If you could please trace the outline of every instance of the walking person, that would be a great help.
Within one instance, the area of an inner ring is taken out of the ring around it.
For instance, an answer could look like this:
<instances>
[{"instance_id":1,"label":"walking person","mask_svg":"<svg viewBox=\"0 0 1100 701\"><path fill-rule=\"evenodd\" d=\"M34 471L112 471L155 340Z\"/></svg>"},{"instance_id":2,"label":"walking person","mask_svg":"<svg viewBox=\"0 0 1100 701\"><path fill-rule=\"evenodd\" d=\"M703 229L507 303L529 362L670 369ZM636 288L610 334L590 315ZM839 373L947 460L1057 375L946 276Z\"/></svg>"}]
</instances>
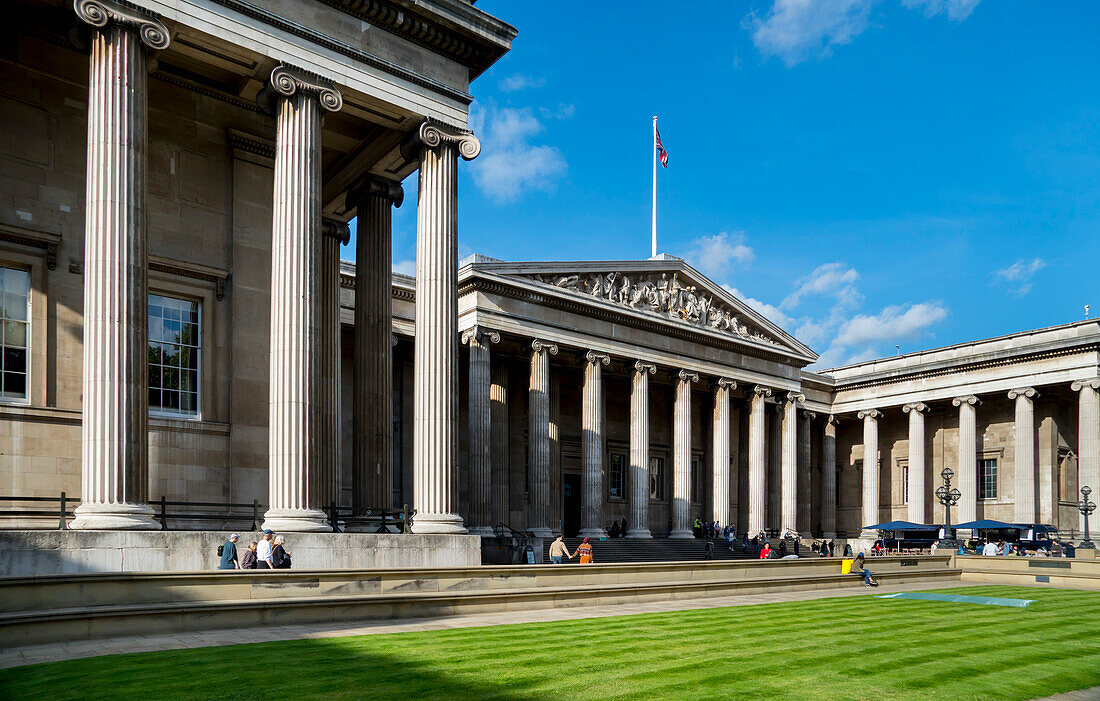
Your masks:
<instances>
[{"instance_id":1,"label":"walking person","mask_svg":"<svg viewBox=\"0 0 1100 701\"><path fill-rule=\"evenodd\" d=\"M714 543L713 539L708 538L705 542L704 551L704 560L714 560Z\"/></svg>"},{"instance_id":2,"label":"walking person","mask_svg":"<svg viewBox=\"0 0 1100 701\"><path fill-rule=\"evenodd\" d=\"M581 565L590 564L593 562L593 550L588 537L585 537L582 542L578 547L574 555L579 557L579 562Z\"/></svg>"},{"instance_id":3,"label":"walking person","mask_svg":"<svg viewBox=\"0 0 1100 701\"><path fill-rule=\"evenodd\" d=\"M240 558L240 569L255 569L257 564L257 542L253 541L249 545Z\"/></svg>"},{"instance_id":4,"label":"walking person","mask_svg":"<svg viewBox=\"0 0 1100 701\"><path fill-rule=\"evenodd\" d=\"M236 548L236 544L239 539L239 534L233 533L226 542L219 547L218 552L220 556L220 561L218 567L219 570L232 570L241 568L239 562Z\"/></svg>"},{"instance_id":5,"label":"walking person","mask_svg":"<svg viewBox=\"0 0 1100 701\"><path fill-rule=\"evenodd\" d=\"M264 529L262 538L257 545L257 569L275 569L272 556L272 545L271 541L274 536L274 532L269 529Z\"/></svg>"},{"instance_id":6,"label":"walking person","mask_svg":"<svg viewBox=\"0 0 1100 701\"><path fill-rule=\"evenodd\" d=\"M573 555L569 553L568 547L564 544L562 536L559 535L552 543L550 547L549 552L552 564L558 565L563 563L563 558L567 557L572 560Z\"/></svg>"},{"instance_id":7,"label":"walking person","mask_svg":"<svg viewBox=\"0 0 1100 701\"><path fill-rule=\"evenodd\" d=\"M284 536L279 535L274 538L274 547L272 551L272 560L274 569L291 569L291 559L290 554L284 549L285 541Z\"/></svg>"},{"instance_id":8,"label":"walking person","mask_svg":"<svg viewBox=\"0 0 1100 701\"><path fill-rule=\"evenodd\" d=\"M867 588L878 586L878 582L873 578L870 572L865 565L864 553L860 552L852 564L851 573L861 575Z\"/></svg>"}]
</instances>

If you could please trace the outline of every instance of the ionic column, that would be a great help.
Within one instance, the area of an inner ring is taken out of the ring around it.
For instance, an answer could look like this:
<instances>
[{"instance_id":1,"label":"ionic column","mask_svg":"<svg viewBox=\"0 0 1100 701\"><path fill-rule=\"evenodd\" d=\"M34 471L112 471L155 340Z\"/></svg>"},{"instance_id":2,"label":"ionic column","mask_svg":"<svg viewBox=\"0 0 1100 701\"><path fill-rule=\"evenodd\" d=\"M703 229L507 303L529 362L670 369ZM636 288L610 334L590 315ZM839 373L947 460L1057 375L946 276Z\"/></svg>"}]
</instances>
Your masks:
<instances>
[{"instance_id":1,"label":"ionic column","mask_svg":"<svg viewBox=\"0 0 1100 701\"><path fill-rule=\"evenodd\" d=\"M731 465L730 460L730 393L736 386L736 381L728 378L718 378L714 385L713 434L712 481L713 485L711 518L723 526L733 523L730 506Z\"/></svg>"},{"instance_id":2,"label":"ionic column","mask_svg":"<svg viewBox=\"0 0 1100 701\"><path fill-rule=\"evenodd\" d=\"M322 237L320 254L319 309L318 333L321 338L319 365L320 381L319 391L320 417L317 470L318 474L318 502L323 509L339 501L341 464L341 349L340 298L340 246L349 243L350 229L346 223L326 219L321 226Z\"/></svg>"},{"instance_id":3,"label":"ionic column","mask_svg":"<svg viewBox=\"0 0 1100 701\"><path fill-rule=\"evenodd\" d=\"M780 530L782 522L782 471L783 437L782 429L783 417L783 408L781 404L772 404L768 412L770 416L769 425L768 448L769 457L766 493L767 497L766 522L769 530Z\"/></svg>"},{"instance_id":4,"label":"ionic column","mask_svg":"<svg viewBox=\"0 0 1100 701\"><path fill-rule=\"evenodd\" d=\"M805 399L805 395L797 392L788 392L781 409L781 464L780 487L781 496L780 521L780 528L782 532L798 530L797 515L798 508L797 497L798 462L797 445L798 430L797 423L798 416L797 405Z\"/></svg>"},{"instance_id":5,"label":"ionic column","mask_svg":"<svg viewBox=\"0 0 1100 701\"><path fill-rule=\"evenodd\" d=\"M604 488L603 483L604 435L604 405L602 393L602 367L609 364L610 356L589 350L585 356L582 416L582 525L580 532L581 537L599 538L607 536L603 526Z\"/></svg>"},{"instance_id":6,"label":"ionic column","mask_svg":"<svg viewBox=\"0 0 1100 701\"><path fill-rule=\"evenodd\" d=\"M489 536L493 535L491 480L491 387L489 342L498 343L501 337L494 331L473 327L462 334L461 341L469 346L468 418L469 484L470 516L469 533L476 535Z\"/></svg>"},{"instance_id":7,"label":"ionic column","mask_svg":"<svg viewBox=\"0 0 1100 701\"><path fill-rule=\"evenodd\" d=\"M1019 524L1037 523L1036 493L1037 469L1035 445L1034 406L1033 401L1039 393L1033 388L1028 387L1010 390L1008 398L1015 401L1015 423L1014 438L1015 448L1014 471L1014 521Z\"/></svg>"},{"instance_id":8,"label":"ionic column","mask_svg":"<svg viewBox=\"0 0 1100 701\"><path fill-rule=\"evenodd\" d=\"M908 452L908 520L915 523L924 523L926 517L925 498L925 474L926 470L925 451L925 415L928 410L928 405L918 402L904 405L901 410L909 415Z\"/></svg>"},{"instance_id":9,"label":"ionic column","mask_svg":"<svg viewBox=\"0 0 1100 701\"><path fill-rule=\"evenodd\" d=\"M510 522L509 473L509 369L507 363L499 362L492 367L490 392L491 460L492 518L493 525Z\"/></svg>"},{"instance_id":10,"label":"ionic column","mask_svg":"<svg viewBox=\"0 0 1100 701\"><path fill-rule=\"evenodd\" d=\"M532 353L531 357L528 412L529 424L529 466L529 520L527 529L539 537L551 537L553 533L551 527L550 470L550 403L549 399L550 387L549 355L556 355L558 351L557 345L536 339L531 342Z\"/></svg>"},{"instance_id":11,"label":"ionic column","mask_svg":"<svg viewBox=\"0 0 1100 701\"><path fill-rule=\"evenodd\" d=\"M977 454L976 431L976 407L981 401L973 395L953 398L952 403L959 408L958 465L958 487L962 495L958 505L958 517L956 523L965 523L976 519L977 493Z\"/></svg>"},{"instance_id":12,"label":"ionic column","mask_svg":"<svg viewBox=\"0 0 1100 701\"><path fill-rule=\"evenodd\" d=\"M681 370L678 374L674 406L673 447L673 497L671 505L671 516L673 524L669 538L692 538L693 534L690 522L690 513L692 482L691 465L692 431L691 400L691 385L698 380L698 373Z\"/></svg>"},{"instance_id":13,"label":"ionic column","mask_svg":"<svg viewBox=\"0 0 1100 701\"><path fill-rule=\"evenodd\" d=\"M392 282L391 263L392 207L402 205L403 189L395 182L369 176L360 181L347 193L346 208L355 210L357 224L354 323L352 505L358 515L371 508L389 508L393 506L393 490L392 341Z\"/></svg>"},{"instance_id":14,"label":"ionic column","mask_svg":"<svg viewBox=\"0 0 1100 701\"><path fill-rule=\"evenodd\" d=\"M1087 486L1093 490L1093 494L1100 492L1100 393L1100 379L1093 378L1072 382L1071 389L1079 393L1079 415L1078 446L1079 450L1078 487ZM1078 528L1084 530L1084 517L1080 515ZM1065 499L1076 500L1080 495L1063 495ZM1089 526L1096 530L1096 520Z\"/></svg>"},{"instance_id":15,"label":"ionic column","mask_svg":"<svg viewBox=\"0 0 1100 701\"><path fill-rule=\"evenodd\" d=\"M864 421L863 434L863 443L864 449L862 487L862 527L879 523L879 498L880 492L879 473L878 419L883 413L875 409L870 409L858 412L858 418ZM873 537L874 532L864 532L863 537Z\"/></svg>"},{"instance_id":16,"label":"ionic column","mask_svg":"<svg viewBox=\"0 0 1100 701\"><path fill-rule=\"evenodd\" d=\"M766 443L766 399L772 395L772 389L756 385L751 396L749 423L748 534L755 535L765 528Z\"/></svg>"},{"instance_id":17,"label":"ionic column","mask_svg":"<svg viewBox=\"0 0 1100 701\"><path fill-rule=\"evenodd\" d=\"M406 158L419 160L416 268L414 384L414 506L416 513L412 527L413 533L465 533L458 510L458 480L457 457L458 408L457 205L457 156L470 160L480 153L480 144L471 132L424 121L405 143L402 150Z\"/></svg>"},{"instance_id":18,"label":"ionic column","mask_svg":"<svg viewBox=\"0 0 1100 701\"><path fill-rule=\"evenodd\" d=\"M269 505L263 526L278 531L330 531L323 508L321 464L325 409L322 400L326 387L320 371L329 340L322 338L321 241L321 112L340 110L343 98L331 83L298 69L280 65L271 72L268 95L276 112L277 138L273 202L269 395Z\"/></svg>"},{"instance_id":19,"label":"ionic column","mask_svg":"<svg viewBox=\"0 0 1100 701\"><path fill-rule=\"evenodd\" d=\"M148 417L146 224L145 220L147 128L147 51L164 50L171 40L165 26L153 18L109 2L78 0L74 6L79 19L93 27L89 67L83 328L82 499L71 529L159 530L148 502Z\"/></svg>"},{"instance_id":20,"label":"ionic column","mask_svg":"<svg viewBox=\"0 0 1100 701\"><path fill-rule=\"evenodd\" d=\"M822 445L822 529L824 538L835 538L836 532L836 500L837 496L836 471L836 432L837 418L830 414L825 421Z\"/></svg>"},{"instance_id":21,"label":"ionic column","mask_svg":"<svg viewBox=\"0 0 1100 701\"><path fill-rule=\"evenodd\" d=\"M648 375L655 374L657 366L641 361L635 361L631 397L629 504L629 518L627 526L627 538L652 538L651 532L648 527L648 507L650 490L649 469L649 420Z\"/></svg>"},{"instance_id":22,"label":"ionic column","mask_svg":"<svg viewBox=\"0 0 1100 701\"><path fill-rule=\"evenodd\" d=\"M797 471L798 481L797 512L798 532L804 536L809 536L811 532L811 508L812 504L811 483L811 423L815 416L814 412L804 410L799 413L798 436L798 464Z\"/></svg>"}]
</instances>

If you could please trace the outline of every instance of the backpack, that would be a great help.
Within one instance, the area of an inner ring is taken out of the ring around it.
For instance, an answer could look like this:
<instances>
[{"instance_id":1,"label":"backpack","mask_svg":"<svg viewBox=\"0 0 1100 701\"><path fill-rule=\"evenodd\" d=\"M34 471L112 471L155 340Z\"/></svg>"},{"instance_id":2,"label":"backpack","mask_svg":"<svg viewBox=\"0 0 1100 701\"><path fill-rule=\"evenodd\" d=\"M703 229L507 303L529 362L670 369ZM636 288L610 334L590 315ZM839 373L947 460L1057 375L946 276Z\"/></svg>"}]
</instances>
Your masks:
<instances>
[{"instance_id":1,"label":"backpack","mask_svg":"<svg viewBox=\"0 0 1100 701\"><path fill-rule=\"evenodd\" d=\"M224 544L217 546L217 554L219 557L223 556L224 546Z\"/></svg>"}]
</instances>

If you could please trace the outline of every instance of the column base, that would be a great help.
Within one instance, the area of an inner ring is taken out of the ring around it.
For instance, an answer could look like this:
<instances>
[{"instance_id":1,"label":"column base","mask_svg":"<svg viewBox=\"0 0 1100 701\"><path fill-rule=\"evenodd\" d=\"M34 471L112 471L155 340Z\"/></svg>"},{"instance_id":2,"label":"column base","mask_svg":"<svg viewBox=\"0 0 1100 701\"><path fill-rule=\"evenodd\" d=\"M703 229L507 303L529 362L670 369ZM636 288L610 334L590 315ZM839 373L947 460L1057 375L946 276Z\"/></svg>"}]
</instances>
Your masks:
<instances>
[{"instance_id":1,"label":"column base","mask_svg":"<svg viewBox=\"0 0 1100 701\"><path fill-rule=\"evenodd\" d=\"M264 520L261 526L262 531L268 529L277 532L332 532L332 528L325 513L315 509L269 509L264 515Z\"/></svg>"},{"instance_id":2,"label":"column base","mask_svg":"<svg viewBox=\"0 0 1100 701\"><path fill-rule=\"evenodd\" d=\"M483 537L494 537L495 533L492 527L484 526L479 526L477 527L471 527L467 529L467 533L471 535L477 535Z\"/></svg>"},{"instance_id":3,"label":"column base","mask_svg":"<svg viewBox=\"0 0 1100 701\"><path fill-rule=\"evenodd\" d=\"M653 537L649 529L628 529L625 537L629 539L652 539Z\"/></svg>"},{"instance_id":4,"label":"column base","mask_svg":"<svg viewBox=\"0 0 1100 701\"><path fill-rule=\"evenodd\" d=\"M688 529L673 529L669 534L669 539L694 539L694 533Z\"/></svg>"},{"instance_id":5,"label":"column base","mask_svg":"<svg viewBox=\"0 0 1100 701\"><path fill-rule=\"evenodd\" d=\"M581 538L587 537L591 539L602 539L609 538L605 530L601 528L586 528L580 530L578 534Z\"/></svg>"},{"instance_id":6,"label":"column base","mask_svg":"<svg viewBox=\"0 0 1100 701\"><path fill-rule=\"evenodd\" d=\"M554 532L550 528L546 527L535 527L527 529L536 537L543 538L555 538Z\"/></svg>"},{"instance_id":7,"label":"column base","mask_svg":"<svg viewBox=\"0 0 1100 701\"><path fill-rule=\"evenodd\" d=\"M828 540L836 539L836 535L835 531L824 531L822 538Z\"/></svg>"},{"instance_id":8,"label":"column base","mask_svg":"<svg viewBox=\"0 0 1100 701\"><path fill-rule=\"evenodd\" d=\"M464 527L461 515L450 513L418 513L413 517L411 529L413 534L466 534L468 530Z\"/></svg>"},{"instance_id":9,"label":"column base","mask_svg":"<svg viewBox=\"0 0 1100 701\"><path fill-rule=\"evenodd\" d=\"M75 509L74 519L67 527L73 530L161 530L161 524L154 519L154 511L150 506L138 504L101 504L91 503L81 505Z\"/></svg>"}]
</instances>

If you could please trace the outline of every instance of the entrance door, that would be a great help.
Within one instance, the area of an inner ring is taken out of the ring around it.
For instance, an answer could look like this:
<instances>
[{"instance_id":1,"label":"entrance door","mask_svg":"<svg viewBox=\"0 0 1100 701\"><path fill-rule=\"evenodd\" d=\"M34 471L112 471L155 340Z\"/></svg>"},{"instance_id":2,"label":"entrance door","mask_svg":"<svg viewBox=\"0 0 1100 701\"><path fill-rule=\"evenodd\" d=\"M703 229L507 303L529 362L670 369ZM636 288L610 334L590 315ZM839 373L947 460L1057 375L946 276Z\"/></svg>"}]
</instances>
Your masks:
<instances>
[{"instance_id":1,"label":"entrance door","mask_svg":"<svg viewBox=\"0 0 1100 701\"><path fill-rule=\"evenodd\" d=\"M575 537L579 532L581 525L581 495L582 483L580 474L566 472L563 476L563 534L567 537Z\"/></svg>"}]
</instances>

